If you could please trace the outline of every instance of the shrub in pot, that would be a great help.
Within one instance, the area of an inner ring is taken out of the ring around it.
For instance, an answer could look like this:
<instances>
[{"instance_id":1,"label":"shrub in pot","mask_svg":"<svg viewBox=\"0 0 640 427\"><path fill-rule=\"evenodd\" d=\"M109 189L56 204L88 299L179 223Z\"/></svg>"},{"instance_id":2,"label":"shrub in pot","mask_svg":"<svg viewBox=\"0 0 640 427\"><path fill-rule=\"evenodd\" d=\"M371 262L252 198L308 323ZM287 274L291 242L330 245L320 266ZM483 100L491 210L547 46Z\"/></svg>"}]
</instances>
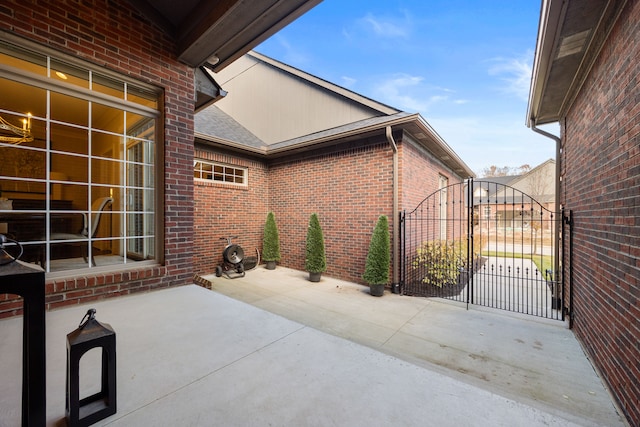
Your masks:
<instances>
[{"instance_id":1,"label":"shrub in pot","mask_svg":"<svg viewBox=\"0 0 640 427\"><path fill-rule=\"evenodd\" d=\"M390 236L387 215L381 215L378 219L372 235L365 265L365 270L363 276L364 281L370 286L370 293L374 296L383 296L385 285L389 282L390 264L391 259Z\"/></svg>"},{"instance_id":2,"label":"shrub in pot","mask_svg":"<svg viewBox=\"0 0 640 427\"><path fill-rule=\"evenodd\" d=\"M265 223L263 239L263 259L266 264L266 268L271 270L275 269L276 261L279 261L281 257L280 253L279 236L275 219L275 216L273 212L269 212Z\"/></svg>"},{"instance_id":3,"label":"shrub in pot","mask_svg":"<svg viewBox=\"0 0 640 427\"><path fill-rule=\"evenodd\" d=\"M326 271L326 259L323 233L317 214L313 213L310 217L307 231L306 244L305 270L309 272L309 280L312 282L316 282L320 281L322 272Z\"/></svg>"}]
</instances>

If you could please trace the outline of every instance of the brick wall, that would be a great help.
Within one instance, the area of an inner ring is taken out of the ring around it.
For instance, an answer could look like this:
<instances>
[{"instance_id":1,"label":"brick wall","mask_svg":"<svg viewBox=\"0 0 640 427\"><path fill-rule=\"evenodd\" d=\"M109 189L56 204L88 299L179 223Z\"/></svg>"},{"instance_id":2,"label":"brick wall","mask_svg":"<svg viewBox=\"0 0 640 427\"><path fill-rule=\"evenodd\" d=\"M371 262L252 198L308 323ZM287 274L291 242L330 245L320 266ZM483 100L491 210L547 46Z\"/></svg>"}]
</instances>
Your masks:
<instances>
[{"instance_id":1,"label":"brick wall","mask_svg":"<svg viewBox=\"0 0 640 427\"><path fill-rule=\"evenodd\" d=\"M127 0L70 0L63 2L52 0L19 1L7 0L0 3L0 29L154 85L164 88L164 152L165 174L164 187L158 194L164 201L164 237L165 249L163 266L113 273L90 274L63 280L49 281L47 285L47 306L51 308L162 287L191 283L193 275L192 259L193 219L193 106L194 93L193 70L176 61L173 42L139 16ZM13 296L0 296L0 318L20 313L21 306Z\"/></svg>"},{"instance_id":2,"label":"brick wall","mask_svg":"<svg viewBox=\"0 0 640 427\"><path fill-rule=\"evenodd\" d=\"M266 165L262 161L196 148L195 158L248 168L248 186L244 187L216 182L196 181L194 191L195 214L194 219L194 247L193 251L195 272L199 274L212 274L217 266L223 262L222 252L226 244L220 237L239 236L232 242L239 244L245 251L245 256L255 256L256 247L261 252L264 224L268 210L268 186Z\"/></svg>"},{"instance_id":3,"label":"brick wall","mask_svg":"<svg viewBox=\"0 0 640 427\"><path fill-rule=\"evenodd\" d=\"M441 176L446 177L450 186L461 183L462 179L454 174L431 154L405 135L400 147L401 159L401 196L400 209L405 211L407 218L414 218L405 222L405 232L407 240L404 247L409 253L426 240L436 240L441 238L441 227L446 227L447 239L460 240L466 230L466 213L463 202L466 191L464 185L457 185L447 189L447 214L446 221L437 221L440 217L439 206L441 194L432 194L439 189ZM427 221L416 221L417 217L426 218L428 215L431 220ZM414 214L411 213L420 205L422 209ZM430 195L429 201L424 200Z\"/></svg>"},{"instance_id":4,"label":"brick wall","mask_svg":"<svg viewBox=\"0 0 640 427\"><path fill-rule=\"evenodd\" d=\"M274 210L279 232L282 258L279 264L304 271L306 231L310 215L317 212L324 233L327 262L327 275L363 284L362 275L372 232L379 215L384 214L390 218L390 233L397 222L392 212L393 153L385 138L375 143L354 145L347 150L309 154L304 159L294 158L278 160L269 166L263 161L227 154L204 147L196 147L196 158L249 168L249 184L246 188L217 183L195 182L195 220L194 263L197 274L212 274L222 261L223 242L218 239L222 236L239 235L235 242L240 244L248 255L253 255L255 248L262 249L262 237L267 211ZM407 141L402 143L402 135L398 134L400 162L400 182L403 187L400 199L404 199L404 207L412 209L426 196L438 188L440 174L447 176L452 184L458 178L426 151Z\"/></svg>"},{"instance_id":5,"label":"brick wall","mask_svg":"<svg viewBox=\"0 0 640 427\"><path fill-rule=\"evenodd\" d=\"M392 150L385 141L373 145L272 166L269 170L270 209L274 211L279 231L282 259L279 264L304 271L306 232L310 215L317 212L324 235L327 264L326 275L363 284L362 276L371 235L379 215L384 214L390 217L390 227L396 226L392 216Z\"/></svg>"},{"instance_id":6,"label":"brick wall","mask_svg":"<svg viewBox=\"0 0 640 427\"><path fill-rule=\"evenodd\" d=\"M400 209L412 210L416 208L426 197L439 188L439 177L443 176L448 178L448 184L451 185L463 181L460 177L454 174L431 154L422 148L405 136L399 148L401 161L401 174L400 179L402 191L401 192L401 198Z\"/></svg>"},{"instance_id":7,"label":"brick wall","mask_svg":"<svg viewBox=\"0 0 640 427\"><path fill-rule=\"evenodd\" d=\"M562 156L563 172L562 203L574 214L573 303L575 332L595 365L599 368L632 425L640 425L640 317L640 178L640 46L637 41L640 36L640 1L629 1L566 118L563 130L564 147Z\"/></svg>"}]
</instances>

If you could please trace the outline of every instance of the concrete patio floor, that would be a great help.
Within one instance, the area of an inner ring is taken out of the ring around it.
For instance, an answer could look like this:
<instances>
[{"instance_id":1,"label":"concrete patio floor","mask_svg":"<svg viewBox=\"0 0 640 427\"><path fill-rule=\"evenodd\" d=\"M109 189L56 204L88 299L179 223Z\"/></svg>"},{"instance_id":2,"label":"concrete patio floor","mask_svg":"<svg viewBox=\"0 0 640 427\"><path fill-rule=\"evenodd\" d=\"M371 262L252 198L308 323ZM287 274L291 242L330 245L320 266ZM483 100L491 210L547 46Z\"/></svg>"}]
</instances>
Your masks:
<instances>
[{"instance_id":1,"label":"concrete patio floor","mask_svg":"<svg viewBox=\"0 0 640 427\"><path fill-rule=\"evenodd\" d=\"M75 329L88 308L96 308L98 321L111 324L117 335L118 413L95 425L126 426L321 426L452 425L495 426L624 426L610 399L570 331L561 322L540 322L479 310L468 310L438 301L388 294L374 299L363 286L327 278L316 284L306 281L306 273L279 267L271 272L260 267L235 280L207 276L213 283L213 292L194 285L156 291L47 312L47 425L64 425L65 335ZM0 320L0 427L20 425L21 338L22 317ZM83 360L83 390L89 395L97 386L97 359L88 353Z\"/></svg>"},{"instance_id":2,"label":"concrete patio floor","mask_svg":"<svg viewBox=\"0 0 640 427\"><path fill-rule=\"evenodd\" d=\"M553 413L578 417L578 423L586 425L626 425L626 421L619 416L609 393L596 373L572 332L568 328L568 323L475 306L467 310L465 304L439 299L418 298L398 295L386 291L383 298L370 296L368 287L323 276L320 284L307 281L308 273L280 267L272 271L259 267L240 278L232 280L211 275L203 277L212 282L215 291L330 334L367 346L429 370L440 373L510 399Z\"/></svg>"}]
</instances>

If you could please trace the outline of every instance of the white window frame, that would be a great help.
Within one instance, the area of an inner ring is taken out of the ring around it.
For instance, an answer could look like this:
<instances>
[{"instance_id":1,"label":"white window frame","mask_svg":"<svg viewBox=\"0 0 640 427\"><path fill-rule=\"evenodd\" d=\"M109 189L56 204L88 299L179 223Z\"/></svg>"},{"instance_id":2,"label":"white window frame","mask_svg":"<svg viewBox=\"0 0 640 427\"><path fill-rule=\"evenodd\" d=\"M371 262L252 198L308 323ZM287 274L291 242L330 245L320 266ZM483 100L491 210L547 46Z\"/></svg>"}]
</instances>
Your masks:
<instances>
[{"instance_id":1,"label":"white window frame","mask_svg":"<svg viewBox=\"0 0 640 427\"><path fill-rule=\"evenodd\" d=\"M232 186L247 187L248 185L248 168L224 163L199 159L194 159L194 180L202 182L212 182L217 184L234 185ZM236 171L242 171L242 182L237 182L238 175L236 175ZM206 165L211 167L211 171L205 171L201 166ZM200 174L199 178L196 174ZM203 177L206 173L208 175ZM232 178L229 180L226 178Z\"/></svg>"},{"instance_id":2,"label":"white window frame","mask_svg":"<svg viewBox=\"0 0 640 427\"><path fill-rule=\"evenodd\" d=\"M162 96L159 88L131 79L126 76L22 39L8 35L0 35L0 41L16 46L18 50L25 50L46 58L46 75L30 73L8 65L0 64L0 78L47 90L47 100L53 92L78 98L89 102L103 105L149 118L154 121L153 134L148 136L150 142L158 146L162 146L162 131L158 128L162 122L162 113L160 108L127 99L127 95L139 90L157 97L159 105ZM145 159L141 165L154 169L155 178L151 177L152 182L147 182L143 187L146 203L143 213L155 216L153 222L148 224L136 235L128 236L126 225L127 205L121 201L114 201L115 206L121 205L121 210L117 211L111 208L111 215L123 215L120 232L109 237L93 238L90 235L87 239L89 245L94 241L109 241L116 245L124 246L129 239L144 239L145 244L154 246L145 248L142 264L155 264L162 261L155 255L162 254L162 241L157 237L162 235L161 222L155 214L158 210L158 202L154 200L156 191L160 183L157 177L164 173L157 156ZM33 179L33 181L46 183L47 209L38 212L47 215L45 240L29 242L26 244L46 244L46 269L49 278L96 267L89 261L85 268L72 268L52 273L51 268L49 244L60 242L49 240L49 217L51 213L49 206L51 183L86 185L89 191L93 188L112 188L111 184L94 183L90 180L86 183L59 181L51 181L48 160L46 179ZM67 64L88 73L89 87L82 87L56 80L53 76L50 65L54 62ZM124 98L119 98L93 90L91 84L94 74L99 77L110 79L123 85ZM38 119L47 123L47 130L51 123L71 126L88 130L89 148L91 143L91 131L110 133L106 131L92 128L90 124L81 126L49 119L50 102L47 102L47 116ZM48 159L52 154L66 154L66 152L58 153L54 150L37 148L32 150L46 153ZM122 264L104 265L103 270L122 269ZM127 140L134 140L125 127L122 134L116 134ZM121 198L130 187L125 180L119 187L122 191ZM140 265L139 259L129 259L122 249L123 263L134 260ZM89 149L89 154L80 156L91 160L100 158L93 155ZM131 162L125 159L113 160L125 166Z\"/></svg>"}]
</instances>

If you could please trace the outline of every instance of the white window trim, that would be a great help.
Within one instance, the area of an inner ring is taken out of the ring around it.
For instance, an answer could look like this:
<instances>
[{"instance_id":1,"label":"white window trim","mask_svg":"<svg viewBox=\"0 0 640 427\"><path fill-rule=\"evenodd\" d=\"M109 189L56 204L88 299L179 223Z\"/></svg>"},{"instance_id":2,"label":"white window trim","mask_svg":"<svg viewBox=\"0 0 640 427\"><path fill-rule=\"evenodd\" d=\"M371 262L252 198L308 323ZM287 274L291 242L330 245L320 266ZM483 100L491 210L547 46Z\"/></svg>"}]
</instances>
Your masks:
<instances>
[{"instance_id":1,"label":"white window trim","mask_svg":"<svg viewBox=\"0 0 640 427\"><path fill-rule=\"evenodd\" d=\"M218 162L205 160L196 158L194 161L194 175L196 171L195 168L197 164L201 164L212 165L212 171L214 167L221 167L225 169L234 169L243 171L243 181L244 182L240 183L233 181L217 180L213 174L211 178L200 178L194 177L194 180L198 182L204 182L217 184L222 185L230 185L240 187L248 187L248 168L240 166ZM226 176L226 173L223 174Z\"/></svg>"}]
</instances>

